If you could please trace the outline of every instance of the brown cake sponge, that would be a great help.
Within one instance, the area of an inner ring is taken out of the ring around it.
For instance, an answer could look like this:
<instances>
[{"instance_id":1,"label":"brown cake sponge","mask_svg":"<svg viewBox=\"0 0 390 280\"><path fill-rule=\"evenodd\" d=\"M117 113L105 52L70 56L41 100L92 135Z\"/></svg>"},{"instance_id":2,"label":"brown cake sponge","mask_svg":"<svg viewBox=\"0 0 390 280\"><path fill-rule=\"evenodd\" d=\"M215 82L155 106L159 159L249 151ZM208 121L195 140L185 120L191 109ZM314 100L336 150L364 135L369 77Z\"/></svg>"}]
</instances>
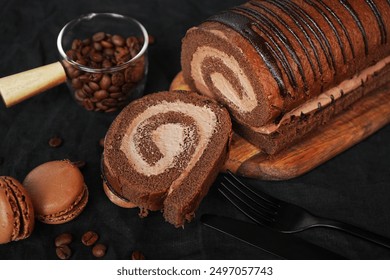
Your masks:
<instances>
[{"instance_id":1,"label":"brown cake sponge","mask_svg":"<svg viewBox=\"0 0 390 280\"><path fill-rule=\"evenodd\" d=\"M162 210L165 219L177 227L192 219L193 215L221 168L227 155L228 145L231 135L231 121L227 110L209 98L194 93L174 92L161 92L147 95L131 103L120 113L109 128L105 140L102 164L103 176L114 194L135 205L141 209L141 215L147 215L148 210Z\"/></svg>"}]
</instances>

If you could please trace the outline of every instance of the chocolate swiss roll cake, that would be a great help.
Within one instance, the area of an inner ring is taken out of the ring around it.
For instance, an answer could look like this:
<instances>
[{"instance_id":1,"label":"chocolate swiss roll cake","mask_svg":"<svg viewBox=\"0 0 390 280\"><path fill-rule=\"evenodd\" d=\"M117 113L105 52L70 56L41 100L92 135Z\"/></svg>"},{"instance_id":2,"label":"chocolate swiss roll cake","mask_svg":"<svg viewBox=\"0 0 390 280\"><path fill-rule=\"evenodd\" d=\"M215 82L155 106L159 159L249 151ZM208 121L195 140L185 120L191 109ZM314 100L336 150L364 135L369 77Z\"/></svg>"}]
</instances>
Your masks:
<instances>
[{"instance_id":1,"label":"chocolate swiss roll cake","mask_svg":"<svg viewBox=\"0 0 390 280\"><path fill-rule=\"evenodd\" d=\"M268 153L275 153L327 121L373 90L389 82L390 56L390 2L381 0L264 0L262 1L251 1L211 17L198 26L191 28L183 39L181 60L184 78L192 89L211 97L227 107L236 124L236 131L249 141L258 146Z\"/></svg>"},{"instance_id":2,"label":"chocolate swiss roll cake","mask_svg":"<svg viewBox=\"0 0 390 280\"><path fill-rule=\"evenodd\" d=\"M214 100L196 93L178 92L161 92L147 95L131 103L115 118L106 135L102 163L102 172L106 185L111 193L119 197L123 202L127 202L142 209L140 215L147 215L148 210L162 210L165 219L177 227L182 226L193 218L195 211L219 172L226 158L231 134L231 121L228 111Z\"/></svg>"}]
</instances>

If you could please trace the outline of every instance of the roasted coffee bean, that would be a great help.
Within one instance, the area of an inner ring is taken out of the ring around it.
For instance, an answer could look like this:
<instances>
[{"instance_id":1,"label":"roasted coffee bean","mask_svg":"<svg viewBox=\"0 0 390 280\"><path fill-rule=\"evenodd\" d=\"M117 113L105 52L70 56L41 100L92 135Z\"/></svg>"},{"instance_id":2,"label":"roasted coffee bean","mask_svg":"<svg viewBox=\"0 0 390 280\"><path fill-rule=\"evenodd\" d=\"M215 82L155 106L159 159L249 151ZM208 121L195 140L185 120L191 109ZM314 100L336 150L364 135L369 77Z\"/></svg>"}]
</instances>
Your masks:
<instances>
[{"instance_id":1,"label":"roasted coffee bean","mask_svg":"<svg viewBox=\"0 0 390 280\"><path fill-rule=\"evenodd\" d=\"M116 93L111 93L108 95L112 98L117 99L124 96L125 95L121 92L114 92Z\"/></svg>"},{"instance_id":2,"label":"roasted coffee bean","mask_svg":"<svg viewBox=\"0 0 390 280\"><path fill-rule=\"evenodd\" d=\"M111 39L114 45L117 46L121 47L125 45L125 40L122 36L118 35L113 35Z\"/></svg>"},{"instance_id":3,"label":"roasted coffee bean","mask_svg":"<svg viewBox=\"0 0 390 280\"><path fill-rule=\"evenodd\" d=\"M96 102L96 104L95 104L97 108L101 110L102 111L106 111L109 107L104 105L100 102Z\"/></svg>"},{"instance_id":4,"label":"roasted coffee bean","mask_svg":"<svg viewBox=\"0 0 390 280\"><path fill-rule=\"evenodd\" d=\"M50 141L48 142L50 147L56 148L62 145L62 141L63 142L62 138L61 138L57 136L54 136L48 140Z\"/></svg>"},{"instance_id":5,"label":"roasted coffee bean","mask_svg":"<svg viewBox=\"0 0 390 280\"><path fill-rule=\"evenodd\" d=\"M102 78L99 83L101 89L107 90L111 85L111 79L109 75L108 74L104 74L102 77Z\"/></svg>"},{"instance_id":6,"label":"roasted coffee bean","mask_svg":"<svg viewBox=\"0 0 390 280\"><path fill-rule=\"evenodd\" d=\"M117 101L116 99L111 98L107 98L103 100L102 99L102 104L106 106L112 107L116 106L118 102Z\"/></svg>"},{"instance_id":7,"label":"roasted coffee bean","mask_svg":"<svg viewBox=\"0 0 390 280\"><path fill-rule=\"evenodd\" d=\"M104 144L105 138L101 138L99 141L99 145L102 147L104 147Z\"/></svg>"},{"instance_id":8,"label":"roasted coffee bean","mask_svg":"<svg viewBox=\"0 0 390 280\"><path fill-rule=\"evenodd\" d=\"M131 257L132 260L145 260L145 256L139 251L133 251Z\"/></svg>"},{"instance_id":9,"label":"roasted coffee bean","mask_svg":"<svg viewBox=\"0 0 390 280\"><path fill-rule=\"evenodd\" d=\"M96 42L103 40L106 36L107 35L103 32L99 32L95 33L92 37L92 40Z\"/></svg>"},{"instance_id":10,"label":"roasted coffee bean","mask_svg":"<svg viewBox=\"0 0 390 280\"><path fill-rule=\"evenodd\" d=\"M136 64L127 69L105 74L101 73L86 73L65 62L64 64L70 84L74 90L74 98L88 110L102 111L109 112L114 111L116 107L122 107L137 83L143 79L145 62L142 56ZM141 43L137 37L133 36L126 38L116 34L112 35L101 32L97 32L90 38L81 40L77 39L72 42L72 49L67 51L69 57L75 61L88 67L100 69L107 68L124 64L139 52Z\"/></svg>"},{"instance_id":11,"label":"roasted coffee bean","mask_svg":"<svg viewBox=\"0 0 390 280\"><path fill-rule=\"evenodd\" d=\"M89 55L90 59L94 62L102 62L104 58L102 54L99 52L91 52Z\"/></svg>"},{"instance_id":12,"label":"roasted coffee bean","mask_svg":"<svg viewBox=\"0 0 390 280\"><path fill-rule=\"evenodd\" d=\"M105 256L107 248L104 244L99 243L97 244L92 248L92 252L93 256L98 257L96 258L100 258L104 256Z\"/></svg>"},{"instance_id":13,"label":"roasted coffee bean","mask_svg":"<svg viewBox=\"0 0 390 280\"><path fill-rule=\"evenodd\" d=\"M72 41L71 49L73 50L77 50L81 45L82 43L80 39L76 39Z\"/></svg>"},{"instance_id":14,"label":"roasted coffee bean","mask_svg":"<svg viewBox=\"0 0 390 280\"><path fill-rule=\"evenodd\" d=\"M86 162L82 160L77 160L79 161L73 161L72 164L80 169L84 168L86 166Z\"/></svg>"},{"instance_id":15,"label":"roasted coffee bean","mask_svg":"<svg viewBox=\"0 0 390 280\"><path fill-rule=\"evenodd\" d=\"M150 35L148 37L149 44L151 45L155 43L155 39L154 36Z\"/></svg>"},{"instance_id":16,"label":"roasted coffee bean","mask_svg":"<svg viewBox=\"0 0 390 280\"><path fill-rule=\"evenodd\" d=\"M93 48L98 51L101 51L103 48L102 44L98 42L96 42L93 44Z\"/></svg>"},{"instance_id":17,"label":"roasted coffee bean","mask_svg":"<svg viewBox=\"0 0 390 280\"><path fill-rule=\"evenodd\" d=\"M103 40L99 43L101 44L103 48L113 48L114 46L112 43L106 40Z\"/></svg>"},{"instance_id":18,"label":"roasted coffee bean","mask_svg":"<svg viewBox=\"0 0 390 280\"><path fill-rule=\"evenodd\" d=\"M63 245L56 247L56 253L58 258L64 260L68 259L70 258L72 253L70 247L67 245Z\"/></svg>"},{"instance_id":19,"label":"roasted coffee bean","mask_svg":"<svg viewBox=\"0 0 390 280\"><path fill-rule=\"evenodd\" d=\"M73 238L72 234L68 233L63 233L59 235L55 238L55 246L58 247L64 245L68 245L72 242Z\"/></svg>"},{"instance_id":20,"label":"roasted coffee bean","mask_svg":"<svg viewBox=\"0 0 390 280\"><path fill-rule=\"evenodd\" d=\"M84 233L81 240L84 245L89 246L93 246L91 245L95 244L99 237L97 233L93 231L88 231Z\"/></svg>"},{"instance_id":21,"label":"roasted coffee bean","mask_svg":"<svg viewBox=\"0 0 390 280\"><path fill-rule=\"evenodd\" d=\"M82 104L86 110L90 111L94 110L95 106L89 99L84 99L82 102Z\"/></svg>"},{"instance_id":22,"label":"roasted coffee bean","mask_svg":"<svg viewBox=\"0 0 390 280\"><path fill-rule=\"evenodd\" d=\"M94 96L94 98L98 99L96 100L99 101L108 97L109 95L107 91L103 89L101 90L95 91Z\"/></svg>"},{"instance_id":23,"label":"roasted coffee bean","mask_svg":"<svg viewBox=\"0 0 390 280\"><path fill-rule=\"evenodd\" d=\"M100 88L99 84L96 83L91 81L91 82L88 83L89 88L91 88L91 90L96 91L100 89Z\"/></svg>"},{"instance_id":24,"label":"roasted coffee bean","mask_svg":"<svg viewBox=\"0 0 390 280\"><path fill-rule=\"evenodd\" d=\"M111 107L113 108L110 108L104 111L107 113L109 113L114 112L118 110L119 109L115 107Z\"/></svg>"},{"instance_id":25,"label":"roasted coffee bean","mask_svg":"<svg viewBox=\"0 0 390 280\"><path fill-rule=\"evenodd\" d=\"M118 86L118 87L122 86L125 80L124 75L124 74L120 72L117 72L112 74L111 81L114 86Z\"/></svg>"},{"instance_id":26,"label":"roasted coffee bean","mask_svg":"<svg viewBox=\"0 0 390 280\"><path fill-rule=\"evenodd\" d=\"M102 73L93 73L89 75L90 81L95 82L96 82L96 83L100 81L103 75Z\"/></svg>"},{"instance_id":27,"label":"roasted coffee bean","mask_svg":"<svg viewBox=\"0 0 390 280\"><path fill-rule=\"evenodd\" d=\"M83 85L82 81L78 78L74 78L71 83L73 88L77 89L81 89L83 86Z\"/></svg>"}]
</instances>

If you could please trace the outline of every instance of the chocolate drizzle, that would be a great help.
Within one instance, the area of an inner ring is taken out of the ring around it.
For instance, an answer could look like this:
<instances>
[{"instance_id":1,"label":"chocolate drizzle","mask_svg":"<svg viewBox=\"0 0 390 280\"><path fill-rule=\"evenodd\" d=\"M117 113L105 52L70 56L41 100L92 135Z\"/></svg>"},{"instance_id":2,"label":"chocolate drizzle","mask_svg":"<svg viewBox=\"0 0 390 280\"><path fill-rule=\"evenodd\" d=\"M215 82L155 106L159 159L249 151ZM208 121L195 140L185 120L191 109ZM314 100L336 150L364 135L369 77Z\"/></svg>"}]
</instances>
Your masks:
<instances>
[{"instance_id":1,"label":"chocolate drizzle","mask_svg":"<svg viewBox=\"0 0 390 280\"><path fill-rule=\"evenodd\" d=\"M351 38L347 29L338 15L327 5L321 0L317 0L333 17L338 23L339 25L342 29L348 41L348 43L350 47L353 59L354 57L355 59L355 51Z\"/></svg>"},{"instance_id":2,"label":"chocolate drizzle","mask_svg":"<svg viewBox=\"0 0 390 280\"><path fill-rule=\"evenodd\" d=\"M378 8L375 3L371 0L366 0L366 2L369 6L375 17L377 21L381 36L381 44L386 44L387 42L387 34L385 26Z\"/></svg>"},{"instance_id":3,"label":"chocolate drizzle","mask_svg":"<svg viewBox=\"0 0 390 280\"><path fill-rule=\"evenodd\" d=\"M333 33L334 33L340 48L343 58L343 62L346 63L347 59L346 57L344 45L338 32L332 21L329 18L321 9L320 7L311 1L309 0L305 0L306 4L307 3L315 9L325 20L331 28Z\"/></svg>"},{"instance_id":4,"label":"chocolate drizzle","mask_svg":"<svg viewBox=\"0 0 390 280\"><path fill-rule=\"evenodd\" d=\"M308 86L301 62L295 51L291 46L290 42L280 29L275 25L268 18L256 11L245 7L239 7L234 9L234 11L242 12L259 20L260 24L254 22L252 25L256 27L260 31L265 34L277 51L273 51L273 53L277 53L280 58L280 61L288 77L290 82L295 89L298 85L295 76L290 64L287 59L286 56L276 40L275 41L274 36L276 36L278 40L282 42L283 46L285 47L292 57L298 68L298 70L302 77L304 84L305 91L307 91ZM271 32L267 31L270 30Z\"/></svg>"},{"instance_id":5,"label":"chocolate drizzle","mask_svg":"<svg viewBox=\"0 0 390 280\"><path fill-rule=\"evenodd\" d=\"M361 32L364 43L365 49L365 54L367 57L368 53L368 45L367 36L361 21L357 14L354 10L350 4L347 0L339 0L339 1L350 14L352 16L360 31Z\"/></svg>"},{"instance_id":6,"label":"chocolate drizzle","mask_svg":"<svg viewBox=\"0 0 390 280\"><path fill-rule=\"evenodd\" d=\"M248 3L250 4L259 8L260 8L266 13L271 16L272 16L272 19L277 21L291 34L301 47L307 58L311 67L314 77L317 78L317 74L318 75L313 62L306 47L304 45L302 41L293 29L282 19L266 6L259 2L252 1ZM315 57L316 57L317 61L319 61L318 54L315 48L313 48ZM321 64L318 65L320 74L322 75L323 70L322 69ZM301 25L297 24L303 32L305 31ZM308 37L310 40L310 37L306 36L306 40Z\"/></svg>"},{"instance_id":7,"label":"chocolate drizzle","mask_svg":"<svg viewBox=\"0 0 390 280\"><path fill-rule=\"evenodd\" d=\"M252 25L253 21L248 17L238 13L231 11L226 11L222 13L211 17L207 21L215 21L225 25L231 28L237 32L252 44L255 49L263 60L270 71L277 84L279 89L280 95L284 97L287 96L287 92L285 84L282 78L281 70L278 68L277 63L275 58L272 54L268 43L256 32L252 29Z\"/></svg>"}]
</instances>

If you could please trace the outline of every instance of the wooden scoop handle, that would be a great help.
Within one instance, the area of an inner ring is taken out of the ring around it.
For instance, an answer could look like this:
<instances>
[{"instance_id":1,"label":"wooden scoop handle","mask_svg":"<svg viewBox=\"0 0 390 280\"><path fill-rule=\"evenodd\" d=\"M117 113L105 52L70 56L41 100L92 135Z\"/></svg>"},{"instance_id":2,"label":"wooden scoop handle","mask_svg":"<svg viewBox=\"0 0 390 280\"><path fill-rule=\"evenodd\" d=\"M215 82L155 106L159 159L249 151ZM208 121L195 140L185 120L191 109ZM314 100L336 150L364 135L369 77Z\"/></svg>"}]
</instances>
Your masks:
<instances>
[{"instance_id":1,"label":"wooden scoop handle","mask_svg":"<svg viewBox=\"0 0 390 280\"><path fill-rule=\"evenodd\" d=\"M19 73L5 77L0 79L0 94L2 97L6 106L10 107L22 101L60 84L66 81L66 74L60 62L57 62L50 64Z\"/></svg>"}]
</instances>

